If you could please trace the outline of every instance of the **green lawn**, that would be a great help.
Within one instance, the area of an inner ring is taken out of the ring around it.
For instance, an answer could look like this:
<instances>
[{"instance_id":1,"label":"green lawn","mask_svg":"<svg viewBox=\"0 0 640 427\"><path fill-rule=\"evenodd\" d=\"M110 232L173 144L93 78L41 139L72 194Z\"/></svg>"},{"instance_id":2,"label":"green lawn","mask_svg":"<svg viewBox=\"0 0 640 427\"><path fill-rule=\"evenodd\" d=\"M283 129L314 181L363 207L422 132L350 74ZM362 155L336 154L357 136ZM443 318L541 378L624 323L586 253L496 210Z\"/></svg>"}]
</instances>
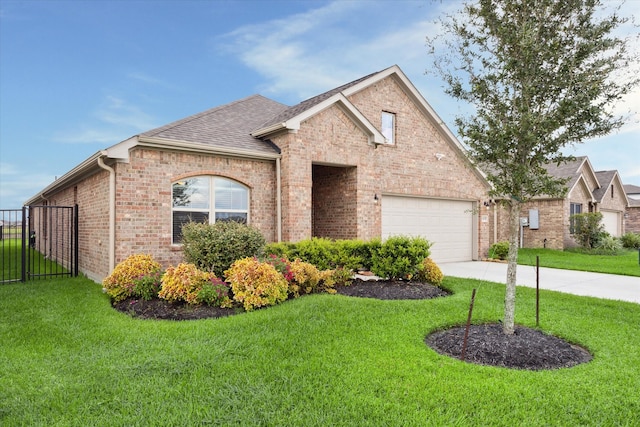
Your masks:
<instances>
[{"instance_id":1,"label":"green lawn","mask_svg":"<svg viewBox=\"0 0 640 427\"><path fill-rule=\"evenodd\" d=\"M547 267L574 270L588 271L615 274L634 276L640 276L640 270L639 255L637 250L624 250L620 255L592 255L573 252L538 248L528 249L524 248L519 250L518 264L527 265L536 265L536 256L539 256L541 267Z\"/></svg>"},{"instance_id":2,"label":"green lawn","mask_svg":"<svg viewBox=\"0 0 640 427\"><path fill-rule=\"evenodd\" d=\"M436 353L423 344L425 336L436 329L465 323L472 287L478 288L474 313L474 323L494 321L502 316L504 285L447 277L444 284L455 294L434 300L406 301L383 301L324 294L304 297L274 307L220 319L177 322L133 319L112 309L100 286L84 278L2 285L0 292L0 425L59 426L184 426L205 425L246 426L517 426L640 425L640 356L640 305L541 291L541 329L588 348L595 358L589 363L561 370L533 372L467 364ZM518 287L517 324L535 325L535 290Z\"/></svg>"}]
</instances>

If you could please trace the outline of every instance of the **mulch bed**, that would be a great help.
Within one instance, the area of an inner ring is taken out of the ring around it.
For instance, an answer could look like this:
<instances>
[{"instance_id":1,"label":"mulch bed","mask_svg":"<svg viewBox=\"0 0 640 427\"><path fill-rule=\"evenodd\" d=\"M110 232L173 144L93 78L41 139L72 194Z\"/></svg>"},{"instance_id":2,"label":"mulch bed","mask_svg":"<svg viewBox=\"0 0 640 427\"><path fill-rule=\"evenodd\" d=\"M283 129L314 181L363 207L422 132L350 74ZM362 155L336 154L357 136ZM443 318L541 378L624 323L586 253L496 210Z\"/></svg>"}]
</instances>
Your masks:
<instances>
[{"instance_id":1,"label":"mulch bed","mask_svg":"<svg viewBox=\"0 0 640 427\"><path fill-rule=\"evenodd\" d=\"M510 368L533 370L539 370L565 368L588 362L592 359L591 354L583 348L556 337L544 333L538 330L520 326L516 327L513 335L504 335L501 324L470 325L464 360L472 363ZM426 344L441 354L460 359L464 340L465 326L440 331L427 336L425 340Z\"/></svg>"},{"instance_id":2,"label":"mulch bed","mask_svg":"<svg viewBox=\"0 0 640 427\"><path fill-rule=\"evenodd\" d=\"M340 286L336 288L338 294L357 297L374 298L384 300L401 300L430 299L450 295L450 293L443 289L433 285L426 283L395 280L397 281L385 280L369 280L355 279L350 286Z\"/></svg>"},{"instance_id":3,"label":"mulch bed","mask_svg":"<svg viewBox=\"0 0 640 427\"><path fill-rule=\"evenodd\" d=\"M465 353L465 362L516 369L539 370L565 368L588 362L592 359L591 354L585 349L544 333L539 330L517 326L514 335L503 335L501 323L470 326ZM115 309L137 318L150 319L189 320L224 317L245 312L242 308L224 308L171 303L157 299L149 301L128 299L113 305ZM437 298L451 295L447 291L427 283L403 281L366 280L355 279L350 286L341 286L336 289L338 294L347 296L388 300L409 300ZM425 338L425 343L439 353L456 358L460 358L465 330L463 326L433 333Z\"/></svg>"}]
</instances>

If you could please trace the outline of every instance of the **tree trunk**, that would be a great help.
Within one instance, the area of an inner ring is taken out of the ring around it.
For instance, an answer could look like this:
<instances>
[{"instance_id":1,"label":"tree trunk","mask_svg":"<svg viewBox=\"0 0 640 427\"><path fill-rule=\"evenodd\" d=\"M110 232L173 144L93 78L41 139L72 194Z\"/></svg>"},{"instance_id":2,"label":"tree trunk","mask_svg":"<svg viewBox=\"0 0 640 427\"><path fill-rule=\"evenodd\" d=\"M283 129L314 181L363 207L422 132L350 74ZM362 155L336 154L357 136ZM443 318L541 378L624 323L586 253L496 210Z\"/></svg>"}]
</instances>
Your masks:
<instances>
[{"instance_id":1,"label":"tree trunk","mask_svg":"<svg viewBox=\"0 0 640 427\"><path fill-rule=\"evenodd\" d=\"M505 303L503 325L503 333L510 336L514 333L515 325L516 284L517 260L518 254L520 227L520 221L519 217L520 211L520 203L512 199L509 208L509 244L508 261L507 276L505 294Z\"/></svg>"}]
</instances>

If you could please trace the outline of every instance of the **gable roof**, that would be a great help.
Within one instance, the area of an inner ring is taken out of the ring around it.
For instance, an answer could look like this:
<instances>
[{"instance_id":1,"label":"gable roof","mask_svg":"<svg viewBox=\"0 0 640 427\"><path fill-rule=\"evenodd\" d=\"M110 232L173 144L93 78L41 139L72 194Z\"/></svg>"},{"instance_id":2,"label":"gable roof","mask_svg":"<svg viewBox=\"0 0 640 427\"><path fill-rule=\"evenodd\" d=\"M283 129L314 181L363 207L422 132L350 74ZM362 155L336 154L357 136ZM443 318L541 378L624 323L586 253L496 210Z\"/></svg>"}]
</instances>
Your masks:
<instances>
[{"instance_id":1,"label":"gable roof","mask_svg":"<svg viewBox=\"0 0 640 427\"><path fill-rule=\"evenodd\" d=\"M614 170L612 171L596 171L595 173L599 183L600 187L593 190L593 195L597 202L602 202L603 198L607 192L614 179L618 172Z\"/></svg>"},{"instance_id":2,"label":"gable roof","mask_svg":"<svg viewBox=\"0 0 640 427\"><path fill-rule=\"evenodd\" d=\"M268 153L277 152L277 148L268 142L252 137L249 133L266 120L279 114L286 110L287 106L259 95L254 95L222 106L216 107L143 133L139 135L140 140L156 138L202 144L230 149L237 149Z\"/></svg>"},{"instance_id":3,"label":"gable roof","mask_svg":"<svg viewBox=\"0 0 640 427\"><path fill-rule=\"evenodd\" d=\"M580 170L585 163L589 166L586 170L593 175L592 176L596 182L598 182L597 178L586 156L578 156L574 160L559 164L549 164L544 167L551 176L558 178L568 179L567 185L569 192L573 189L581 176ZM594 190L590 188L589 191Z\"/></svg>"}]
</instances>

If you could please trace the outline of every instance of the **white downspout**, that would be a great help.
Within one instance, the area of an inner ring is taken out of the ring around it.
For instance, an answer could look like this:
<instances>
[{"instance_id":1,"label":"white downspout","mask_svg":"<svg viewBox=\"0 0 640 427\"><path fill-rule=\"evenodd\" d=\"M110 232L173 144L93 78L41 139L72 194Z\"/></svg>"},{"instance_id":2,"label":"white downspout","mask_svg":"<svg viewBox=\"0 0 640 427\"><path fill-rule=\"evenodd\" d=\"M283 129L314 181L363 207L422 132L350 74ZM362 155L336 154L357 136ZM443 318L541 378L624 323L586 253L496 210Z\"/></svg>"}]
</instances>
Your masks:
<instances>
[{"instance_id":1,"label":"white downspout","mask_svg":"<svg viewBox=\"0 0 640 427\"><path fill-rule=\"evenodd\" d=\"M107 151L102 151L100 156L97 159L98 165L109 172L109 245L108 249L109 255L109 273L114 270L115 266L115 198L116 190L115 192L116 183L115 170L111 167L105 164L102 158L107 155Z\"/></svg>"},{"instance_id":2,"label":"white downspout","mask_svg":"<svg viewBox=\"0 0 640 427\"><path fill-rule=\"evenodd\" d=\"M277 242L282 242L282 225L281 188L281 170L280 159L278 156L276 159L276 193L276 210L277 222L276 226L277 230Z\"/></svg>"}]
</instances>

